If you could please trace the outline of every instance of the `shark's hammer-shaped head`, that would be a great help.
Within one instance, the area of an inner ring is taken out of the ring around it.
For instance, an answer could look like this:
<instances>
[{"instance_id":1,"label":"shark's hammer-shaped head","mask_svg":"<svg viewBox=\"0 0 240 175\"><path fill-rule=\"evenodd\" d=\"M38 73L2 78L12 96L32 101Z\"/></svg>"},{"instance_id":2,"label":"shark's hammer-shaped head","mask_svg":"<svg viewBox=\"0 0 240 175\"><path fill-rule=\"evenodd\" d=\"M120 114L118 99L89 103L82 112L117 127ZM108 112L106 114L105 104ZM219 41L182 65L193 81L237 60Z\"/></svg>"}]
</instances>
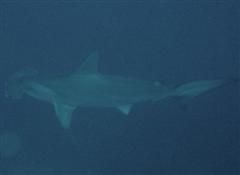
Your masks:
<instances>
[{"instance_id":1,"label":"shark's hammer-shaped head","mask_svg":"<svg viewBox=\"0 0 240 175\"><path fill-rule=\"evenodd\" d=\"M72 97L68 97L69 91L68 84L70 87L74 87L78 85L78 79L82 79L90 74L98 74L98 52L94 52L87 57L87 58L82 64L78 70L77 70L67 78L51 79L39 80L37 76L37 71L29 69L18 72L9 77L5 85L5 95L7 98L18 99L22 98L23 95L26 94L36 99L45 101L49 102L54 105L54 108L58 119L61 123L62 127L66 129L70 127L71 123L72 113L79 104L73 99L77 99L82 98L75 95ZM74 104L69 104L67 99L69 98L74 101ZM70 78L70 85L68 83ZM72 78L74 80L72 83Z\"/></svg>"},{"instance_id":2,"label":"shark's hammer-shaped head","mask_svg":"<svg viewBox=\"0 0 240 175\"><path fill-rule=\"evenodd\" d=\"M37 71L32 69L27 69L16 73L9 77L5 84L5 95L7 98L18 99L22 98L23 95L25 90L25 85L26 87L27 82L37 75Z\"/></svg>"}]
</instances>

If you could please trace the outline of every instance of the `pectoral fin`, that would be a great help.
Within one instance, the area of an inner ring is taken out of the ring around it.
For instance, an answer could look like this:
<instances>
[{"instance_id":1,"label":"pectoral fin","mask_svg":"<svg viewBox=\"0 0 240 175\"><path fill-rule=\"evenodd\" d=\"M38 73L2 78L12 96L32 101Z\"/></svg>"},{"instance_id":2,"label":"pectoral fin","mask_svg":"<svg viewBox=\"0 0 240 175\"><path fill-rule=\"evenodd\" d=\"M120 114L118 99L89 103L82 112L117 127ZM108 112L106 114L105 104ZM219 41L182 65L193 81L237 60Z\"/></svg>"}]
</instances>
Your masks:
<instances>
[{"instance_id":1,"label":"pectoral fin","mask_svg":"<svg viewBox=\"0 0 240 175\"><path fill-rule=\"evenodd\" d=\"M74 111L75 107L64 104L57 102L54 103L55 110L57 117L61 124L63 128L68 129L70 126L71 125L72 113Z\"/></svg>"}]
</instances>

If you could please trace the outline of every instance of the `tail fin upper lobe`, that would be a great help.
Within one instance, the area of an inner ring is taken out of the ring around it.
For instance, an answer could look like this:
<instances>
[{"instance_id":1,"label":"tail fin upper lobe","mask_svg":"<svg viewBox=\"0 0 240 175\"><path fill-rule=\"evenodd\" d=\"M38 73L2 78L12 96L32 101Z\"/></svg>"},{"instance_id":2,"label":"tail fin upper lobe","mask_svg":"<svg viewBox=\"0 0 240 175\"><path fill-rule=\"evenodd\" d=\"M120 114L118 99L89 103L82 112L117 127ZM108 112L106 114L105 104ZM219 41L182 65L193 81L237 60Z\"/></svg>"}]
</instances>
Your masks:
<instances>
[{"instance_id":1,"label":"tail fin upper lobe","mask_svg":"<svg viewBox=\"0 0 240 175\"><path fill-rule=\"evenodd\" d=\"M180 96L193 97L197 96L203 93L220 86L226 81L222 80L201 80L199 81L195 81L181 85L175 89L174 95L176 96Z\"/></svg>"}]
</instances>

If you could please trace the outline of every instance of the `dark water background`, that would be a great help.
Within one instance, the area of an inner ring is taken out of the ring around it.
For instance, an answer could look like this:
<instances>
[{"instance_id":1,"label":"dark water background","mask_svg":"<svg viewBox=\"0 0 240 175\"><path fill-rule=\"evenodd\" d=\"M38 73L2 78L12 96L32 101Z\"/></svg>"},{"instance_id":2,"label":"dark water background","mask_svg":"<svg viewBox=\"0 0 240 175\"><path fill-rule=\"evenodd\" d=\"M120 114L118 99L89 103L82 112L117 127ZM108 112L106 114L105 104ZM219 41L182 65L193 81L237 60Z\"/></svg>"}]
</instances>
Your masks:
<instances>
[{"instance_id":1,"label":"dark water background","mask_svg":"<svg viewBox=\"0 0 240 175\"><path fill-rule=\"evenodd\" d=\"M95 50L100 52L100 72L113 75L130 76L150 80L155 80L174 85L189 81L201 79L226 79L239 77L239 5L233 1L213 1L195 2L191 1L151 3L140 1L130 3L126 1L110 2L112 1L52 2L34 2L6 1L0 3L0 77L1 81L0 106L0 132L10 131L18 134L22 140L22 148L18 154L12 157L0 157L0 174L23 174L27 172L34 174L161 174L239 174L240 159L239 106L239 85L232 83L193 99L169 99L156 103L143 103L135 105L127 118L115 109L108 109L78 108L74 113L71 134L65 132L60 126L57 120L52 106L43 102L28 97L15 101L4 97L4 83L11 74L26 68L35 68L44 76L64 75L70 73L79 67L86 56Z\"/></svg>"}]
</instances>

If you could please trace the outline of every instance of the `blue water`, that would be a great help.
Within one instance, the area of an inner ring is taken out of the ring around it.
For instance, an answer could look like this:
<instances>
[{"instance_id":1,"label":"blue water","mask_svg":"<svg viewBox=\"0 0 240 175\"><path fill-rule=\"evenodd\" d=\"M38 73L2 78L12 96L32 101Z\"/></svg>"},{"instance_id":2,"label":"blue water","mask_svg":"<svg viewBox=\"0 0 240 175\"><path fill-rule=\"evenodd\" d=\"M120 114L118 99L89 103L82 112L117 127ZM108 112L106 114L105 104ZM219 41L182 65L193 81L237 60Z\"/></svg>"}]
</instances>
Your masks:
<instances>
[{"instance_id":1,"label":"blue water","mask_svg":"<svg viewBox=\"0 0 240 175\"><path fill-rule=\"evenodd\" d=\"M207 1L194 3L193 1L175 2L171 0L158 3L149 3L142 1L129 2L125 1L95 1L47 2L42 1L34 2L6 1L0 2L0 76L1 80L0 99L0 138L2 133L14 133L19 139L20 147L16 152L6 156L0 156L0 175L25 174L105 174L217 174L240 174L239 109L239 83L231 83L207 93L193 99L184 99L174 98L155 103L144 102L134 105L128 117L123 115L117 110L113 109L78 108L74 111L71 132L63 130L58 122L52 106L48 104L26 96L22 99L15 101L4 96L4 84L9 76L20 70L31 68L38 70L40 75L47 77L69 74L79 67L83 61L91 52L98 50L100 57L99 69L101 73L115 75L127 76L156 81L160 81L166 84L175 85L194 80L207 79L235 79L240 76L239 45L239 6L233 1ZM10 148L15 143L8 139L5 144Z\"/></svg>"}]
</instances>

